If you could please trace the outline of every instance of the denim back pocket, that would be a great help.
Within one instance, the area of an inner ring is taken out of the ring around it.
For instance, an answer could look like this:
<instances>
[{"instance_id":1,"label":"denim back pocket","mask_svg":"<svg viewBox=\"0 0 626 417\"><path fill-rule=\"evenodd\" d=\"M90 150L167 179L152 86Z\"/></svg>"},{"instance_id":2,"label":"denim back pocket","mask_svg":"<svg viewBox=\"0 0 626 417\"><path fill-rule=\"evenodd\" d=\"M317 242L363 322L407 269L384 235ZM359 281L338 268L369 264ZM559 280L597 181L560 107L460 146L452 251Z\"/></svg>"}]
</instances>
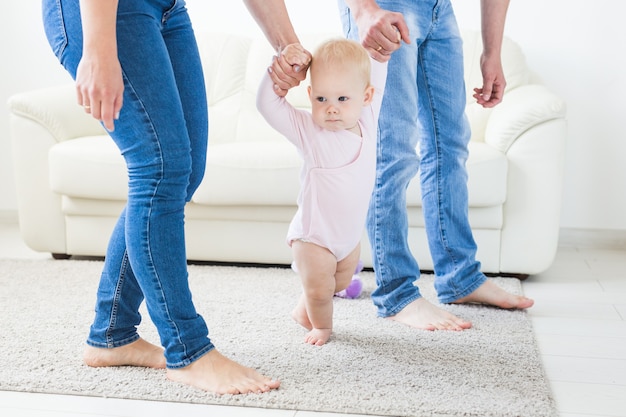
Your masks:
<instances>
[{"instance_id":1,"label":"denim back pocket","mask_svg":"<svg viewBox=\"0 0 626 417\"><path fill-rule=\"evenodd\" d=\"M67 45L68 41L63 14L61 0L42 0L42 8L44 28L45 34L54 54L60 59Z\"/></svg>"}]
</instances>

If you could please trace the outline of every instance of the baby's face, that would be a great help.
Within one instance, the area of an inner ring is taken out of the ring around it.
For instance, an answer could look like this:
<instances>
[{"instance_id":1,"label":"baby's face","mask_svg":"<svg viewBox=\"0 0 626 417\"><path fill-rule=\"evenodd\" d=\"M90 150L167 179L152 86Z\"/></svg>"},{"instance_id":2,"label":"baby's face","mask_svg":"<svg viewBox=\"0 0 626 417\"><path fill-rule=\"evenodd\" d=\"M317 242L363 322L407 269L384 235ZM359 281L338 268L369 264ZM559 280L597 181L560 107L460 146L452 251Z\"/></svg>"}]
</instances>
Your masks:
<instances>
[{"instance_id":1,"label":"baby's face","mask_svg":"<svg viewBox=\"0 0 626 417\"><path fill-rule=\"evenodd\" d=\"M314 122L324 129L335 131L352 129L356 126L363 107L371 102L371 93L368 89L368 82L361 77L357 70L347 67L333 68L323 64L311 69L311 85L308 90L312 106L312 115Z\"/></svg>"}]
</instances>

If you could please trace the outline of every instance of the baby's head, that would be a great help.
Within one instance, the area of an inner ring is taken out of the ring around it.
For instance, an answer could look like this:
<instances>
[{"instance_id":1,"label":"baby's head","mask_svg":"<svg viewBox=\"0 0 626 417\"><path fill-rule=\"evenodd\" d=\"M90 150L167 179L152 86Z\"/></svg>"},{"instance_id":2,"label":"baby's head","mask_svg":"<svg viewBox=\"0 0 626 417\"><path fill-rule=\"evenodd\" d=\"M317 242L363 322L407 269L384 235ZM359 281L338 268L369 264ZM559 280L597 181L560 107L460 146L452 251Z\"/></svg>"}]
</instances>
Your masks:
<instances>
[{"instance_id":1,"label":"baby's head","mask_svg":"<svg viewBox=\"0 0 626 417\"><path fill-rule=\"evenodd\" d=\"M321 43L315 51L310 65L311 81L313 84L315 76L314 73L320 71L340 71L347 72L358 79L363 83L363 87L369 85L371 68L369 56L365 49L356 41L340 38L334 38Z\"/></svg>"},{"instance_id":2,"label":"baby's head","mask_svg":"<svg viewBox=\"0 0 626 417\"><path fill-rule=\"evenodd\" d=\"M309 71L311 84L308 89L312 105L312 113L314 121L323 128L335 131L346 129L350 130L355 129L363 107L371 102L374 90L370 83L370 76L371 68L369 56L363 47L355 41L344 39L331 39L318 46L313 55Z\"/></svg>"}]
</instances>

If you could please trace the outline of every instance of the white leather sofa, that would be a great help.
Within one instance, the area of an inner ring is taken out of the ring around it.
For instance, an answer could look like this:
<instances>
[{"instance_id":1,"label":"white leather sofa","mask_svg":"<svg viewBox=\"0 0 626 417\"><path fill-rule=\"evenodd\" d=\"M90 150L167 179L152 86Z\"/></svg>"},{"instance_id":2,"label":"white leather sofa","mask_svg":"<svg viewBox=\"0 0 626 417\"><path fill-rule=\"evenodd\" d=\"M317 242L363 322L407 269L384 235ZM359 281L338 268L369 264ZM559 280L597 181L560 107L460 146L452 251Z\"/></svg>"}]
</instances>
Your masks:
<instances>
[{"instance_id":1,"label":"white leather sofa","mask_svg":"<svg viewBox=\"0 0 626 417\"><path fill-rule=\"evenodd\" d=\"M210 122L209 152L205 178L186 210L187 253L190 260L241 263L290 264L291 253L284 240L288 225L295 210L300 162L293 146L267 125L255 109L255 96L257 85L273 54L264 38L254 39L219 33L199 34L208 91ZM537 81L526 64L523 53L515 43L506 38L503 50L503 63L508 83L504 102L490 111L472 103L471 88L481 85L479 58L482 47L479 33L466 30L463 34L468 98L467 113L473 129L469 161L469 216L479 248L478 257L486 273L527 275L544 271L553 260L558 240L566 127L565 103ZM114 144L100 125L77 106L73 84L16 94L9 101L20 229L25 243L34 250L52 253L56 259L71 255L103 256L111 230L124 205L127 191L125 165ZM410 243L423 270L433 269L423 227L419 183L415 179L408 189L408 208L410 219ZM302 86L288 93L289 100L297 106L309 107L305 90ZM340 34L318 34L301 37L303 44L311 50L320 39ZM370 249L364 232L362 257L366 266L371 266Z\"/></svg>"}]
</instances>

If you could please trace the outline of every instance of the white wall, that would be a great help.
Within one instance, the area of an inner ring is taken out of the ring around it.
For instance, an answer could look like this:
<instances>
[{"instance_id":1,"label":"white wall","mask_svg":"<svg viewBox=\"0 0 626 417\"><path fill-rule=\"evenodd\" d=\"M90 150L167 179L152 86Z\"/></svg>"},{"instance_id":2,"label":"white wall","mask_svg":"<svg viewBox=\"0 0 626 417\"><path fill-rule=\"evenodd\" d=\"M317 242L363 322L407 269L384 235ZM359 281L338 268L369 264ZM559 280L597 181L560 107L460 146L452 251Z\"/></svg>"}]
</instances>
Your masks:
<instances>
[{"instance_id":1,"label":"white wall","mask_svg":"<svg viewBox=\"0 0 626 417\"><path fill-rule=\"evenodd\" d=\"M511 0L505 33L522 46L529 64L540 76L548 87L566 100L568 108L569 134L566 158L566 177L561 226L566 228L626 230L626 56L623 52L626 39L626 26L623 19L626 5L622 0L598 0L591 2L580 0ZM479 28L478 0L453 0L460 26Z\"/></svg>"},{"instance_id":2,"label":"white wall","mask_svg":"<svg viewBox=\"0 0 626 417\"><path fill-rule=\"evenodd\" d=\"M561 224L562 228L626 231L626 127L624 122L626 109L626 55L622 53L626 39L626 26L623 22L625 7L622 0L597 0L592 4L582 0L512 0L505 34L518 42L526 53L529 64L553 91L568 102L569 139L566 161L566 180ZM2 63L0 67L0 101L4 102L13 94L21 91L68 82L69 78L49 51L40 22L40 0L9 1L4 5L3 22L0 29ZM240 1L206 0L186 0L197 31L224 31L254 35L261 34ZM335 0L311 0L312 7L305 7L305 0L286 0L295 26L299 33L340 30ZM5 105L0 110L0 211L17 209L10 154L8 112ZM453 0L461 27L479 28L479 0Z\"/></svg>"}]
</instances>

